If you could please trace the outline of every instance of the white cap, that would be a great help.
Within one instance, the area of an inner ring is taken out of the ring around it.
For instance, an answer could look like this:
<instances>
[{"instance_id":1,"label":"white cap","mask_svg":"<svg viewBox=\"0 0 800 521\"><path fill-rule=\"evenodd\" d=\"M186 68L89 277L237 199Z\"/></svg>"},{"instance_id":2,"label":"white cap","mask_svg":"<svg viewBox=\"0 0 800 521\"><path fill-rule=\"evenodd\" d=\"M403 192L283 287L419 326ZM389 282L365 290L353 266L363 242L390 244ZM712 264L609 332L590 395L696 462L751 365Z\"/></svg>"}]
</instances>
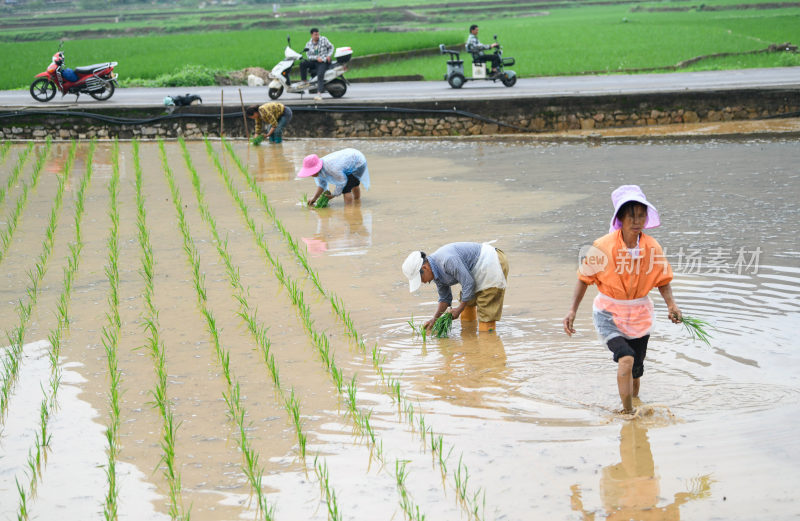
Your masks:
<instances>
[{"instance_id":1,"label":"white cap","mask_svg":"<svg viewBox=\"0 0 800 521\"><path fill-rule=\"evenodd\" d=\"M422 256L420 251L413 251L406 259L403 263L402 268L403 273L409 280L410 292L416 291L421 285L421 279L420 270L423 264Z\"/></svg>"}]
</instances>

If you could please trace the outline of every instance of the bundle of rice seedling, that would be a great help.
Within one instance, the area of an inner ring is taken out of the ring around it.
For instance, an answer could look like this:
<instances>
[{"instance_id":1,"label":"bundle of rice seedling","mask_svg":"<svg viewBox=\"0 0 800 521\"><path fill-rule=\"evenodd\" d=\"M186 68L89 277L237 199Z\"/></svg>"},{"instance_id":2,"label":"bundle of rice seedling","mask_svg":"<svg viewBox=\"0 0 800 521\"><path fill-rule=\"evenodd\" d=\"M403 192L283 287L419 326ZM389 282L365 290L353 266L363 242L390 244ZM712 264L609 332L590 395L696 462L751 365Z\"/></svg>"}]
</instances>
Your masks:
<instances>
[{"instance_id":1,"label":"bundle of rice seedling","mask_svg":"<svg viewBox=\"0 0 800 521\"><path fill-rule=\"evenodd\" d=\"M259 134L252 138L251 143L255 146L259 146L264 139L264 136L261 134Z\"/></svg>"},{"instance_id":2,"label":"bundle of rice seedling","mask_svg":"<svg viewBox=\"0 0 800 521\"><path fill-rule=\"evenodd\" d=\"M315 208L325 208L327 207L329 202L329 198L326 192L323 192L317 200L315 206Z\"/></svg>"},{"instance_id":3,"label":"bundle of rice seedling","mask_svg":"<svg viewBox=\"0 0 800 521\"><path fill-rule=\"evenodd\" d=\"M433 326L433 332L437 338L446 338L449 334L452 327L453 317L450 312L446 312L438 318L435 322Z\"/></svg>"},{"instance_id":4,"label":"bundle of rice seedling","mask_svg":"<svg viewBox=\"0 0 800 521\"><path fill-rule=\"evenodd\" d=\"M693 340L700 340L710 346L710 336L706 329L712 326L706 321L685 315L683 315L681 321L681 322L689 333Z\"/></svg>"}]
</instances>

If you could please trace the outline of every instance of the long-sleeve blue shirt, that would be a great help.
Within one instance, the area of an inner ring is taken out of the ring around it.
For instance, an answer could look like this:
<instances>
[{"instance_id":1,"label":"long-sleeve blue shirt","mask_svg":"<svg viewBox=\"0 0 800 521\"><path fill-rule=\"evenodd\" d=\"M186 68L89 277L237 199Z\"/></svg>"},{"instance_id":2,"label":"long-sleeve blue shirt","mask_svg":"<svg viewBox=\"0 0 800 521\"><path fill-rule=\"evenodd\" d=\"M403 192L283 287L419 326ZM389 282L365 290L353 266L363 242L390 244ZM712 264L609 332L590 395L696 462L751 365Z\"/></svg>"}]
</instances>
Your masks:
<instances>
[{"instance_id":1,"label":"long-sleeve blue shirt","mask_svg":"<svg viewBox=\"0 0 800 521\"><path fill-rule=\"evenodd\" d=\"M471 272L480 257L482 244L473 242L458 242L444 245L427 257L432 270L439 295L439 302L451 303L453 299L452 295L451 286L457 283L461 285L461 302L467 302L475 298L475 282Z\"/></svg>"}]
</instances>

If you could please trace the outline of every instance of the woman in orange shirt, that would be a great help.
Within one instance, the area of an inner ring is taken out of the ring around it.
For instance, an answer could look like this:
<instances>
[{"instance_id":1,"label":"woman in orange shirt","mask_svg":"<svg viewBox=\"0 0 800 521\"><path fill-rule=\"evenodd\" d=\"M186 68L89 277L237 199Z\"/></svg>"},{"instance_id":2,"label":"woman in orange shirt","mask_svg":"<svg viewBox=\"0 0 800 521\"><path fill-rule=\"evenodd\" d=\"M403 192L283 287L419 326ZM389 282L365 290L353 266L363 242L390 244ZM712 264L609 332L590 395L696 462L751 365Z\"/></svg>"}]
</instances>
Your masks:
<instances>
[{"instance_id":1,"label":"woman in orange shirt","mask_svg":"<svg viewBox=\"0 0 800 521\"><path fill-rule=\"evenodd\" d=\"M609 234L597 239L582 258L571 306L563 321L564 331L571 336L575 331L573 325L576 313L589 285L596 284L599 292L593 303L593 320L598 333L613 355L614 361L618 363L617 381L624 412L633 412L632 398L638 396L649 337L653 324L654 306L648 295L651 289L658 288L668 308L670 321L679 323L683 315L674 300L670 284L674 275L660 245L655 239L643 233L643 229L655 228L660 225L660 218L656 209L648 200L637 185L622 185L611 194L614 210Z\"/></svg>"}]
</instances>

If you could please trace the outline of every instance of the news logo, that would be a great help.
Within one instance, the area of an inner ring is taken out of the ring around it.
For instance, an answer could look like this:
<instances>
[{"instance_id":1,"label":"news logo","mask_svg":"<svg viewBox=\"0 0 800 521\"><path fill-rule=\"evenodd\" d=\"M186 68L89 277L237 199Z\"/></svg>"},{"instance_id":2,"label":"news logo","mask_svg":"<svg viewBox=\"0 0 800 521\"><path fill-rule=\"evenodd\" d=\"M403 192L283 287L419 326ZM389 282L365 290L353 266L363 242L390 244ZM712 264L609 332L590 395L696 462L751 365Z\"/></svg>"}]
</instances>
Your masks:
<instances>
[{"instance_id":1,"label":"news logo","mask_svg":"<svg viewBox=\"0 0 800 521\"><path fill-rule=\"evenodd\" d=\"M609 258L602 250L593 245L585 245L579 249L579 271L582 275L591 276L601 272L605 270L609 263Z\"/></svg>"}]
</instances>

